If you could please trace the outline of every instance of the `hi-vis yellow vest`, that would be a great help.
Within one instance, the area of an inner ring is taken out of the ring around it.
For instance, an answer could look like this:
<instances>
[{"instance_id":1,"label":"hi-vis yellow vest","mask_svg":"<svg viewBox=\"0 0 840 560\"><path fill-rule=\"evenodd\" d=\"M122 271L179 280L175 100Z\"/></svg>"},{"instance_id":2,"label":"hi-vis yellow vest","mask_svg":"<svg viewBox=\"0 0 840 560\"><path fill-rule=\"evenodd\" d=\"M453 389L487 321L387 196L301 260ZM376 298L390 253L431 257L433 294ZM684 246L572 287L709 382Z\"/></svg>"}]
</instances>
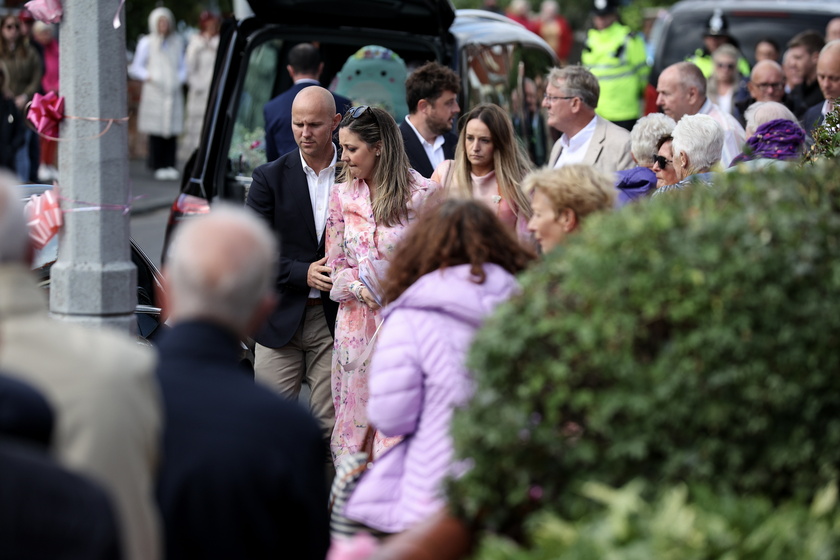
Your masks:
<instances>
[{"instance_id":1,"label":"hi-vis yellow vest","mask_svg":"<svg viewBox=\"0 0 840 560\"><path fill-rule=\"evenodd\" d=\"M707 79L711 76L714 71L714 62L712 56L707 53L702 49L697 49L692 57L687 58L686 60L695 64ZM748 78L751 70L748 61L743 57L739 57L737 64L737 69L741 75Z\"/></svg>"},{"instance_id":2,"label":"hi-vis yellow vest","mask_svg":"<svg viewBox=\"0 0 840 560\"><path fill-rule=\"evenodd\" d=\"M649 69L646 63L646 53L643 39L621 23L616 22L603 30L589 29L587 39L581 58L582 63L599 79L600 95L596 113L607 120L618 121L637 119L641 114L641 99L647 82Z\"/></svg>"}]
</instances>

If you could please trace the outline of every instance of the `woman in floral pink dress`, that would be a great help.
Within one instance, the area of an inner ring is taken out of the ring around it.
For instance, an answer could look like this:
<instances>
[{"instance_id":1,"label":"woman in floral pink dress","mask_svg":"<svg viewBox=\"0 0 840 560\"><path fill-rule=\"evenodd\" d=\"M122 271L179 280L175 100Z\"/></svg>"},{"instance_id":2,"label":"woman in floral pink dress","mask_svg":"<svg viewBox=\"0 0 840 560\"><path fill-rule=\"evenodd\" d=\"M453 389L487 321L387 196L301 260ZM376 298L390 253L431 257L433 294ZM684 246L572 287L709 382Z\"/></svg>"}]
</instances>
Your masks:
<instances>
[{"instance_id":1,"label":"woman in floral pink dress","mask_svg":"<svg viewBox=\"0 0 840 560\"><path fill-rule=\"evenodd\" d=\"M367 370L372 348L371 343L380 321L376 276L383 277L388 259L409 225L423 208L439 198L440 186L412 170L404 151L402 136L393 118L386 111L371 107L356 107L349 110L339 125L339 139L342 150L343 169L331 193L326 233L327 264L332 270L331 298L340 303L336 324L332 374L333 398L337 415L330 448L337 465L345 454L356 452L363 448L367 425L368 378ZM398 438L386 438L377 433L372 444L375 456L396 443Z\"/></svg>"}]
</instances>

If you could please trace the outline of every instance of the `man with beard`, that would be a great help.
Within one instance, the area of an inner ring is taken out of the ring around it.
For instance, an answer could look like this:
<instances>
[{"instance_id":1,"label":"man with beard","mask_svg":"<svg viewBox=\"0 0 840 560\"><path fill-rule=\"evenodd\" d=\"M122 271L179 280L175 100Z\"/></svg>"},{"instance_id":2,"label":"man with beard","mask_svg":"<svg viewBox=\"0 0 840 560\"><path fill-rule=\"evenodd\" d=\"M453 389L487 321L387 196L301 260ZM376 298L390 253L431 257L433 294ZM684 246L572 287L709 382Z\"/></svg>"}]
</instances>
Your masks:
<instances>
[{"instance_id":1,"label":"man with beard","mask_svg":"<svg viewBox=\"0 0 840 560\"><path fill-rule=\"evenodd\" d=\"M460 88L459 78L454 71L435 62L430 62L414 70L406 81L406 98L409 114L399 126L411 167L428 179L440 163L447 159L453 159L458 137L452 131L454 120L460 110L457 99Z\"/></svg>"}]
</instances>

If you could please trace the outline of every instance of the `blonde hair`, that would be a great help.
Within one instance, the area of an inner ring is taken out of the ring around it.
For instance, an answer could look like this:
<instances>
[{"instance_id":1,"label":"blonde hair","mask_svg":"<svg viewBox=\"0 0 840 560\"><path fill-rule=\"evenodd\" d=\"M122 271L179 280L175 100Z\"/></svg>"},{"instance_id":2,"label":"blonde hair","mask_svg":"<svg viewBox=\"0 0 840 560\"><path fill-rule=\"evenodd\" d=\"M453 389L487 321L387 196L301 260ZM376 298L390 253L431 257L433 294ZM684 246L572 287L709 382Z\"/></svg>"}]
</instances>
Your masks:
<instances>
[{"instance_id":1,"label":"blonde hair","mask_svg":"<svg viewBox=\"0 0 840 560\"><path fill-rule=\"evenodd\" d=\"M480 104L474 108L461 119L461 128L451 171L453 178L452 185L443 185L458 198L472 198L471 165L467 157L466 140L466 130L468 122L477 118L489 128L493 145L493 154L494 168L500 196L509 203L516 213L530 219L532 212L530 199L521 188L522 181L532 169L530 161L515 136L510 118L499 106L492 104Z\"/></svg>"},{"instance_id":2,"label":"blonde hair","mask_svg":"<svg viewBox=\"0 0 840 560\"><path fill-rule=\"evenodd\" d=\"M410 164L404 148L402 136L393 118L388 112L375 107L367 107L357 117L352 116L358 108L353 108L346 113L339 125L339 129L346 128L355 134L370 147L380 146L380 156L377 160L371 178L377 186L372 203L374 216L376 223L390 227L402 222L403 218L407 218L413 180L410 170ZM353 182L353 177L345 165L338 175L338 182Z\"/></svg>"},{"instance_id":3,"label":"blonde hair","mask_svg":"<svg viewBox=\"0 0 840 560\"><path fill-rule=\"evenodd\" d=\"M579 221L595 212L613 208L616 194L613 180L607 175L588 165L578 164L570 164L557 169L544 169L533 172L525 178L524 187L531 194L538 191L544 195L549 201L555 214L559 214L562 210L567 208L572 209Z\"/></svg>"}]
</instances>

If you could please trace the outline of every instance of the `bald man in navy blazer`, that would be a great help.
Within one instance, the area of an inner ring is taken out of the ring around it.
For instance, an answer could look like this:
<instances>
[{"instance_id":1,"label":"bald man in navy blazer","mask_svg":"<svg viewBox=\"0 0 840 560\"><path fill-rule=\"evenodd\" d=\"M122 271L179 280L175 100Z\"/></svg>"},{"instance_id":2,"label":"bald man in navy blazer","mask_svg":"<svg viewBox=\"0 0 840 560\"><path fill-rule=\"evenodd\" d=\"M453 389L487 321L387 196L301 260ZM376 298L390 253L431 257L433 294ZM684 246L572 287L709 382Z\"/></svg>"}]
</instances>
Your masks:
<instances>
[{"instance_id":1,"label":"bald man in navy blazer","mask_svg":"<svg viewBox=\"0 0 840 560\"><path fill-rule=\"evenodd\" d=\"M328 441L333 428L335 413L331 391L331 368L334 328L338 304L330 299L329 292L332 285L329 268L325 266L325 230L330 190L334 184L337 151L331 137L341 119L330 91L318 86L310 86L298 93L292 106L292 130L299 148L255 169L246 204L263 218L277 234L280 246L280 262L276 286L279 301L266 323L255 336L255 377L290 399L297 399L303 380L311 388L310 409L322 426L324 438Z\"/></svg>"}]
</instances>

